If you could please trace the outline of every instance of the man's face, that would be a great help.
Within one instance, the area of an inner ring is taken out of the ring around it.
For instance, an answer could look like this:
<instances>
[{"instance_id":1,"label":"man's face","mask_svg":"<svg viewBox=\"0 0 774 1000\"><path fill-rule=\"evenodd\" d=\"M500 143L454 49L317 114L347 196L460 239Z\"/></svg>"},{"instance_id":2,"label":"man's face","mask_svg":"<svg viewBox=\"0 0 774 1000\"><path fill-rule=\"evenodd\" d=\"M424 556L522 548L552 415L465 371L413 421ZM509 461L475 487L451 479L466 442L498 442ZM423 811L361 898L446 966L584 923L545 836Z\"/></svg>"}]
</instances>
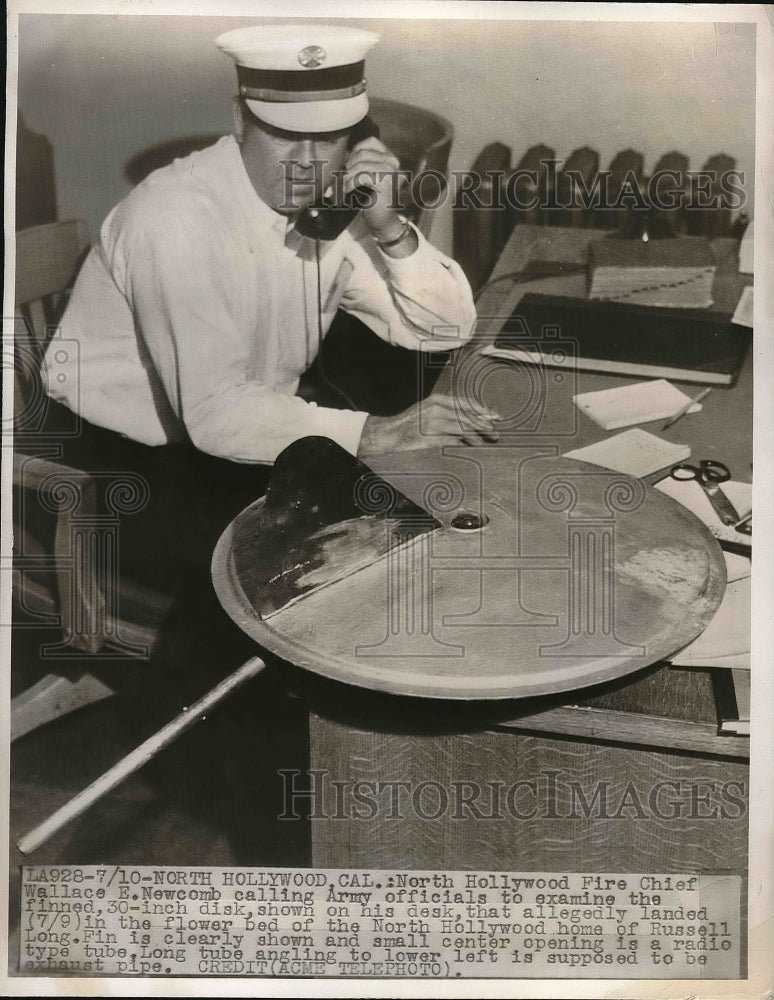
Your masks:
<instances>
[{"instance_id":1,"label":"man's face","mask_svg":"<svg viewBox=\"0 0 774 1000\"><path fill-rule=\"evenodd\" d=\"M319 199L331 184L334 172L344 169L349 148L349 130L315 133L301 133L284 131L259 121L251 116L246 125L242 146L242 154L252 182L259 196L269 207L282 214L291 216Z\"/></svg>"}]
</instances>

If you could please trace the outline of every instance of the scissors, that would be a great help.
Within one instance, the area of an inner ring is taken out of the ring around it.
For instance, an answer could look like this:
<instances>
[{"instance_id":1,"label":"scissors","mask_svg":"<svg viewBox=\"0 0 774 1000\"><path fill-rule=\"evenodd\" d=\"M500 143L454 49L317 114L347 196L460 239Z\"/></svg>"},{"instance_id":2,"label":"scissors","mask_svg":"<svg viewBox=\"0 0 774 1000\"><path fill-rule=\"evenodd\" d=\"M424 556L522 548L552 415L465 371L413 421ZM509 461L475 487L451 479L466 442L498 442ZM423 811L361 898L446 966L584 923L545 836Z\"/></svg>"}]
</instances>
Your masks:
<instances>
[{"instance_id":1,"label":"scissors","mask_svg":"<svg viewBox=\"0 0 774 1000\"><path fill-rule=\"evenodd\" d=\"M696 480L704 491L723 524L734 525L740 521L740 516L718 485L727 481L731 478L729 469L722 463L714 460L701 460L698 467L690 464L685 463L674 466L671 471L671 476L676 480L683 481Z\"/></svg>"}]
</instances>

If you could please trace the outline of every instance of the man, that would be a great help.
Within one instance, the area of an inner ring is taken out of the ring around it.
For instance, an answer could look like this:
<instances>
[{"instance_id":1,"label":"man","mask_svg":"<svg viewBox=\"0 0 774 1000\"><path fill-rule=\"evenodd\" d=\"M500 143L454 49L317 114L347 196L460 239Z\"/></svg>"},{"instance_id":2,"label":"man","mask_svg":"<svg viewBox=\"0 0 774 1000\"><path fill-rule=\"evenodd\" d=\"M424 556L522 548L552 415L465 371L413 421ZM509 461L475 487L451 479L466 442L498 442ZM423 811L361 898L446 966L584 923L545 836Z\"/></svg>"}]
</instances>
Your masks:
<instances>
[{"instance_id":1,"label":"man","mask_svg":"<svg viewBox=\"0 0 774 1000\"><path fill-rule=\"evenodd\" d=\"M219 534L240 510L265 492L272 463L288 443L309 435L324 435L359 456L463 439L473 442L493 435L492 415L459 415L449 398L423 402L421 431L417 403L392 417L316 405L297 394L300 379L315 361L322 339L341 310L389 343L404 348L449 351L470 338L475 314L469 287L460 269L401 219L393 203L393 176L399 162L375 136L352 144L351 132L368 114L362 61L378 37L362 30L296 26L248 28L221 36L217 44L236 60L239 82L234 135L152 174L110 213L80 273L61 324L62 336L78 343L78 362L69 365L54 337L43 366L44 383L53 401L52 428L78 414L82 425L76 439L62 438L66 462L100 473L137 472L148 482L148 506L120 519L118 572L176 598L153 657L153 674L137 689L154 713L168 697L179 709L255 652L254 644L229 620L217 602L210 579L210 559ZM211 721L209 738L224 784L234 786L233 802L264 799L269 792L256 786L257 760L268 775L277 738L300 714L286 694L287 670L269 671ZM296 227L304 210L333 186L345 197L358 185L371 192L357 218L335 240L318 242L300 235ZM228 824L235 839L248 844L245 861L271 850L246 822L255 812L235 809ZM278 856L285 857L287 830L277 837ZM97 476L97 485L109 489L110 477Z\"/></svg>"},{"instance_id":2,"label":"man","mask_svg":"<svg viewBox=\"0 0 774 1000\"><path fill-rule=\"evenodd\" d=\"M84 419L84 431L71 457L87 467L138 469L151 486L148 510L122 527L122 570L148 576L142 562L157 543L167 551L149 572L153 583L173 589L185 580L185 566L206 567L219 532L242 507L265 490L270 465L290 442L308 435L324 435L360 457L426 444L490 439L495 435L493 414L459 414L450 398L425 400L420 430L419 403L392 417L320 406L297 395L299 380L312 363L339 309L360 321L387 342L404 348L445 351L459 347L471 334L475 315L470 290L459 267L429 244L395 209L393 180L399 162L375 136L351 145L352 129L368 115L363 58L379 38L370 32L340 27L270 25L234 30L216 41L236 62L239 86L234 135L152 174L110 213L78 279L61 326L66 337L79 341L79 362L70 369L49 363L58 346L51 344L43 371L48 394ZM364 209L337 239L322 243L299 235L302 212L333 188L346 195L365 185ZM130 531L138 543L123 544Z\"/></svg>"}]
</instances>

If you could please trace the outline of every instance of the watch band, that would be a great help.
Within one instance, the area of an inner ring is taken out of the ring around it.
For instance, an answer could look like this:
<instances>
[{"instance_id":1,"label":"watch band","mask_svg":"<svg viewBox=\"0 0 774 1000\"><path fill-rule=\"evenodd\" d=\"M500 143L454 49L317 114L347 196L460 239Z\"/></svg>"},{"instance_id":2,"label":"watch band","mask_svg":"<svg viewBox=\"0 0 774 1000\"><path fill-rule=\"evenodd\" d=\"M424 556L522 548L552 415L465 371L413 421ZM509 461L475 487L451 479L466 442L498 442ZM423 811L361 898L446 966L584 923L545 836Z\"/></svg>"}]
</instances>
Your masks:
<instances>
[{"instance_id":1,"label":"watch band","mask_svg":"<svg viewBox=\"0 0 774 1000\"><path fill-rule=\"evenodd\" d=\"M402 224L402 229L399 235L389 240L382 239L375 235L371 236L378 245L383 248L389 248L394 246L401 242L413 230L407 219L402 216L398 217Z\"/></svg>"}]
</instances>

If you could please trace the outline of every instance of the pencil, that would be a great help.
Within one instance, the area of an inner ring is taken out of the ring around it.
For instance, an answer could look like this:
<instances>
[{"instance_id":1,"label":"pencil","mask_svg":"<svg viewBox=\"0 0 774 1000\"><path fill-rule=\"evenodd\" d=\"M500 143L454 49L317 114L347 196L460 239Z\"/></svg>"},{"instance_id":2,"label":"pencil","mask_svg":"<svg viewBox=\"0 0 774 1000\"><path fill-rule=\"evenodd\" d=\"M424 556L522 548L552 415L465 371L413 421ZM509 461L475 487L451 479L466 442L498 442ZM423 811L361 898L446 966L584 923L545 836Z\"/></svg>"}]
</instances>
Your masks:
<instances>
[{"instance_id":1,"label":"pencil","mask_svg":"<svg viewBox=\"0 0 774 1000\"><path fill-rule=\"evenodd\" d=\"M681 409L666 421L661 430L668 429L688 412L692 406L704 399L710 392L712 388L705 388L694 397L687 402Z\"/></svg>"}]
</instances>

